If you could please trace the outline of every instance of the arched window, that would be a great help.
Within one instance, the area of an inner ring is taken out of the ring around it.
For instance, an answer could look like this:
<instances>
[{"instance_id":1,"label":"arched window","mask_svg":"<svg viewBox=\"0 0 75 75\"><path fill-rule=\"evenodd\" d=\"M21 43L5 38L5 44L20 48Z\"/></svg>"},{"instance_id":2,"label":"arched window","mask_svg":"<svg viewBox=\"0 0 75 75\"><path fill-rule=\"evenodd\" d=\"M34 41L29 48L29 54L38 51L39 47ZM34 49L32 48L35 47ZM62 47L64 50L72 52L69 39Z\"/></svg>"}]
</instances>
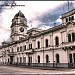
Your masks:
<instances>
[{"instance_id":1,"label":"arched window","mask_svg":"<svg viewBox=\"0 0 75 75\"><path fill-rule=\"evenodd\" d=\"M38 63L40 63L40 56L38 54Z\"/></svg>"},{"instance_id":2,"label":"arched window","mask_svg":"<svg viewBox=\"0 0 75 75\"><path fill-rule=\"evenodd\" d=\"M56 54L56 63L59 63L59 54Z\"/></svg>"},{"instance_id":3,"label":"arched window","mask_svg":"<svg viewBox=\"0 0 75 75\"><path fill-rule=\"evenodd\" d=\"M68 22L68 18L66 18L66 22Z\"/></svg>"},{"instance_id":4,"label":"arched window","mask_svg":"<svg viewBox=\"0 0 75 75\"><path fill-rule=\"evenodd\" d=\"M45 47L48 47L48 39L46 39L45 42Z\"/></svg>"},{"instance_id":5,"label":"arched window","mask_svg":"<svg viewBox=\"0 0 75 75\"><path fill-rule=\"evenodd\" d=\"M38 50L40 47L40 42L38 40L37 44Z\"/></svg>"},{"instance_id":6,"label":"arched window","mask_svg":"<svg viewBox=\"0 0 75 75\"><path fill-rule=\"evenodd\" d=\"M71 42L71 34L68 34L68 42Z\"/></svg>"},{"instance_id":7,"label":"arched window","mask_svg":"<svg viewBox=\"0 0 75 75\"><path fill-rule=\"evenodd\" d=\"M49 57L50 56L46 55L46 63L49 63Z\"/></svg>"},{"instance_id":8,"label":"arched window","mask_svg":"<svg viewBox=\"0 0 75 75\"><path fill-rule=\"evenodd\" d=\"M59 44L59 39L56 35L55 40L55 45L58 46Z\"/></svg>"},{"instance_id":9,"label":"arched window","mask_svg":"<svg viewBox=\"0 0 75 75\"><path fill-rule=\"evenodd\" d=\"M74 62L75 64L75 52L73 55Z\"/></svg>"},{"instance_id":10,"label":"arched window","mask_svg":"<svg viewBox=\"0 0 75 75\"><path fill-rule=\"evenodd\" d=\"M69 58L71 64L72 62L72 54L69 54Z\"/></svg>"},{"instance_id":11,"label":"arched window","mask_svg":"<svg viewBox=\"0 0 75 75\"><path fill-rule=\"evenodd\" d=\"M74 16L72 16L71 19L74 20Z\"/></svg>"},{"instance_id":12,"label":"arched window","mask_svg":"<svg viewBox=\"0 0 75 75\"><path fill-rule=\"evenodd\" d=\"M22 46L20 46L20 51L22 51Z\"/></svg>"},{"instance_id":13,"label":"arched window","mask_svg":"<svg viewBox=\"0 0 75 75\"><path fill-rule=\"evenodd\" d=\"M72 33L72 41L75 41L75 33Z\"/></svg>"},{"instance_id":14,"label":"arched window","mask_svg":"<svg viewBox=\"0 0 75 75\"><path fill-rule=\"evenodd\" d=\"M71 20L70 16L69 18L69 22Z\"/></svg>"}]
</instances>

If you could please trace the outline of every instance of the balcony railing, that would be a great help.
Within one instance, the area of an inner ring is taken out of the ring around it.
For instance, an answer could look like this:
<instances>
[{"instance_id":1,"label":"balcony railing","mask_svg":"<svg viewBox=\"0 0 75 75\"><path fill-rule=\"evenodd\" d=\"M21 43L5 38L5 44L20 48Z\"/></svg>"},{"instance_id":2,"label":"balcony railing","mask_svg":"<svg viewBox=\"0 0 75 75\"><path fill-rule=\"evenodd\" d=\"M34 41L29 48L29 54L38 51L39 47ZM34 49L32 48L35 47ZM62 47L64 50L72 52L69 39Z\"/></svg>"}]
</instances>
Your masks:
<instances>
[{"instance_id":1,"label":"balcony railing","mask_svg":"<svg viewBox=\"0 0 75 75\"><path fill-rule=\"evenodd\" d=\"M75 41L71 42L66 42L62 44L63 51L64 50L74 50L75 48Z\"/></svg>"},{"instance_id":2,"label":"balcony railing","mask_svg":"<svg viewBox=\"0 0 75 75\"><path fill-rule=\"evenodd\" d=\"M27 66L31 67L42 68L46 68L59 67L66 68L71 66L71 64L69 63L53 63L55 64L51 63L23 63L17 62L19 63L15 62L17 63L12 64L14 65L23 67L21 66L25 67L25 66L29 67ZM71 67L75 67L75 63L74 62L74 66Z\"/></svg>"},{"instance_id":3,"label":"balcony railing","mask_svg":"<svg viewBox=\"0 0 75 75\"><path fill-rule=\"evenodd\" d=\"M16 52L8 52L8 56L12 56L16 55Z\"/></svg>"},{"instance_id":4,"label":"balcony railing","mask_svg":"<svg viewBox=\"0 0 75 75\"><path fill-rule=\"evenodd\" d=\"M32 54L34 51L34 49L28 49L24 51L26 54Z\"/></svg>"},{"instance_id":5,"label":"balcony railing","mask_svg":"<svg viewBox=\"0 0 75 75\"><path fill-rule=\"evenodd\" d=\"M75 46L75 41L71 42L66 42L62 43L62 45L63 47L68 46Z\"/></svg>"}]
</instances>

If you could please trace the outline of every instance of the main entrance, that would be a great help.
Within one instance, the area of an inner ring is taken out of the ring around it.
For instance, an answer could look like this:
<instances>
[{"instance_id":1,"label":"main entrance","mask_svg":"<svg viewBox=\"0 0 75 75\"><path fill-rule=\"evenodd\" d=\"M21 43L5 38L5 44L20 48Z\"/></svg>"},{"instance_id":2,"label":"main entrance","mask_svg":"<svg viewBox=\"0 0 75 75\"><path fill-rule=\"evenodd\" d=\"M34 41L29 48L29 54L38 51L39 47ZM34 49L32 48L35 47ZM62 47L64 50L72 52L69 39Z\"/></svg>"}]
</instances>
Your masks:
<instances>
[{"instance_id":1,"label":"main entrance","mask_svg":"<svg viewBox=\"0 0 75 75\"><path fill-rule=\"evenodd\" d=\"M31 65L32 61L32 53L30 52L25 53L28 55L28 65Z\"/></svg>"},{"instance_id":2,"label":"main entrance","mask_svg":"<svg viewBox=\"0 0 75 75\"><path fill-rule=\"evenodd\" d=\"M10 56L10 64L13 64L13 56Z\"/></svg>"},{"instance_id":3,"label":"main entrance","mask_svg":"<svg viewBox=\"0 0 75 75\"><path fill-rule=\"evenodd\" d=\"M32 57L29 57L29 63L32 63Z\"/></svg>"}]
</instances>

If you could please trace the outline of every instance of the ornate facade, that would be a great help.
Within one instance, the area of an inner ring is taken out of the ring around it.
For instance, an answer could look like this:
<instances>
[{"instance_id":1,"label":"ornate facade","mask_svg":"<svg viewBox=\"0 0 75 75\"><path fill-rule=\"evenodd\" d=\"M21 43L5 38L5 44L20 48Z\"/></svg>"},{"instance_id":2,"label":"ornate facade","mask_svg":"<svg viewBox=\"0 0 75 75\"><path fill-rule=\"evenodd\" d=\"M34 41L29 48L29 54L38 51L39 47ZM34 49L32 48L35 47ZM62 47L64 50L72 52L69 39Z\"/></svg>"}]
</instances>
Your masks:
<instances>
[{"instance_id":1,"label":"ornate facade","mask_svg":"<svg viewBox=\"0 0 75 75\"><path fill-rule=\"evenodd\" d=\"M42 30L37 28L33 28L29 30L27 30L27 20L22 12L20 11L16 14L12 20L11 30L11 34L12 42L9 43L3 42L1 47L0 48L0 63L3 64L11 64L22 65L26 66L24 65L38 66L42 66L59 67L75 67L75 9L72 10L66 13L62 14L61 21L62 19L62 24L59 25L52 28L50 28L46 30Z\"/></svg>"}]
</instances>

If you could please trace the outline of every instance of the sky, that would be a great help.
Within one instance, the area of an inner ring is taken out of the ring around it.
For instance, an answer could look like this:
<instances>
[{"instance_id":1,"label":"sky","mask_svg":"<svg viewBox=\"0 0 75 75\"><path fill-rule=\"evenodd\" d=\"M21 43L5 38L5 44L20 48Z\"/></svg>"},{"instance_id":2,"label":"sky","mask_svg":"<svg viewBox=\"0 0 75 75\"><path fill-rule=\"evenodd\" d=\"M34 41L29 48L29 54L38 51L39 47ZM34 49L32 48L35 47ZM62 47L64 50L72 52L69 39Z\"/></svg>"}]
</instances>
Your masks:
<instances>
[{"instance_id":1,"label":"sky","mask_svg":"<svg viewBox=\"0 0 75 75\"><path fill-rule=\"evenodd\" d=\"M55 22L57 26L58 25L62 23L61 19L60 18L62 14L68 11L68 6L67 8L68 2L66 1L0 1L0 5L7 5L5 4L9 3L9 5L13 3L13 2L18 5L26 5L24 6L15 6L11 8L10 6L8 7L4 6L0 6L0 43L4 41L10 41L10 37L11 31L10 27L12 23L12 19L13 19L16 13L18 13L19 10L21 10L21 11L25 16L27 19L28 30L29 29L34 28L32 27L43 29L47 29L54 26L54 24ZM72 10L75 6L75 1L70 1L70 10Z\"/></svg>"}]
</instances>

